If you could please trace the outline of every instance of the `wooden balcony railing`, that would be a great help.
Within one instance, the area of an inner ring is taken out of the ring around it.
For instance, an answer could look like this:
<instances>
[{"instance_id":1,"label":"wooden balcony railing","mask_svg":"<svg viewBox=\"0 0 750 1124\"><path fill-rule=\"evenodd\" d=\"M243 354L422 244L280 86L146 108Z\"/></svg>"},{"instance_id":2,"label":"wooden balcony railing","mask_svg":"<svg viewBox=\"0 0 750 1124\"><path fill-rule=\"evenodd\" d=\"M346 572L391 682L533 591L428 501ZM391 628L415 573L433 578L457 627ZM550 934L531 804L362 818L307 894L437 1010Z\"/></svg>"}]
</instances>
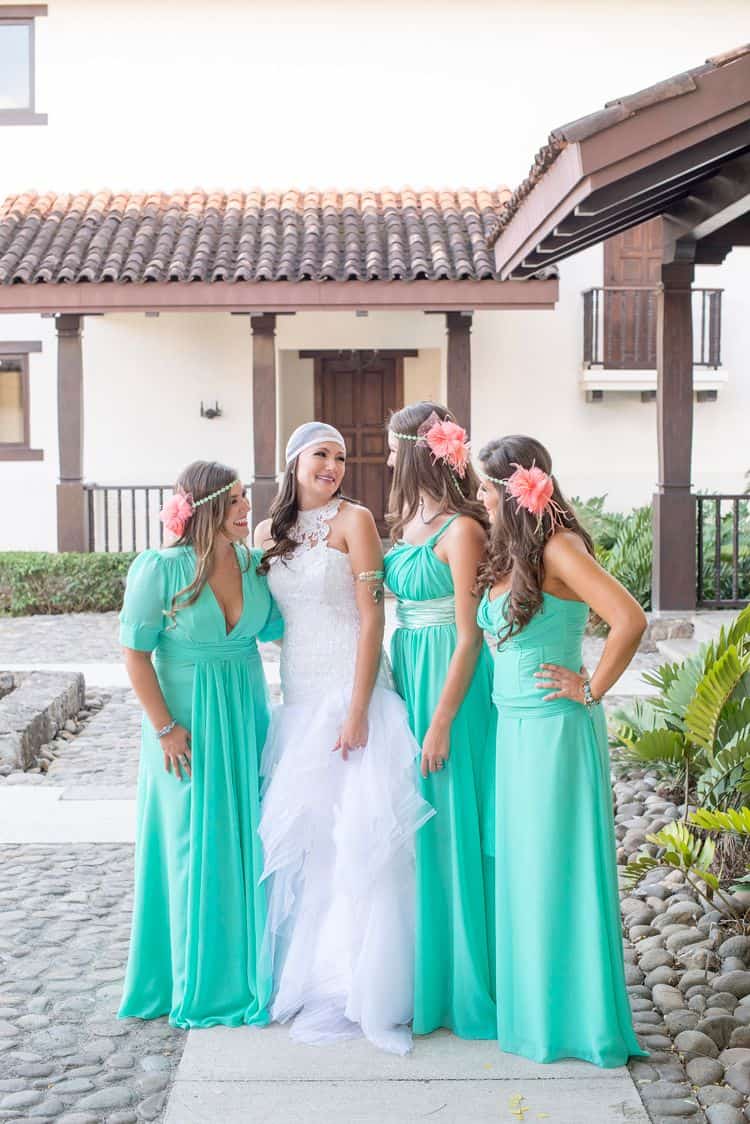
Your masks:
<instances>
[{"instance_id":1,"label":"wooden balcony railing","mask_svg":"<svg viewBox=\"0 0 750 1124\"><path fill-rule=\"evenodd\" d=\"M594 287L583 292L584 307L583 342L584 364L590 367L596 366L618 370L656 370L656 335L657 289L644 287ZM721 365L721 289L693 289L693 312L694 366L716 368Z\"/></svg>"},{"instance_id":2,"label":"wooden balcony railing","mask_svg":"<svg viewBox=\"0 0 750 1124\"><path fill-rule=\"evenodd\" d=\"M750 603L750 494L704 494L695 496L697 508L697 603L699 608L740 608Z\"/></svg>"},{"instance_id":3,"label":"wooden balcony railing","mask_svg":"<svg viewBox=\"0 0 750 1124\"><path fill-rule=\"evenodd\" d=\"M172 487L168 485L108 485L86 484L85 489L87 497L88 531L88 551L116 552L135 551L161 546L163 542L163 525L158 517L166 496L171 493Z\"/></svg>"}]
</instances>

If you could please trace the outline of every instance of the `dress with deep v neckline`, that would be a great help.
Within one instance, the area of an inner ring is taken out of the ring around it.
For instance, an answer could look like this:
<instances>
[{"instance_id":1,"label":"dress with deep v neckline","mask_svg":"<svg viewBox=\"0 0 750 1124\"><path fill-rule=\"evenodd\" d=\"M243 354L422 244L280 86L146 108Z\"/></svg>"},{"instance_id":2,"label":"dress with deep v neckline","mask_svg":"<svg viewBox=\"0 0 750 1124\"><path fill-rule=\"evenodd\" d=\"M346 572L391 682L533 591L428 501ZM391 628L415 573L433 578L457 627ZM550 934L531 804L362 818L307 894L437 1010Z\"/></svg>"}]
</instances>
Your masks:
<instances>
[{"instance_id":1,"label":"dress with deep v neckline","mask_svg":"<svg viewBox=\"0 0 750 1124\"><path fill-rule=\"evenodd\" d=\"M171 717L191 734L192 776L181 781L165 770L161 746L150 722L144 716L138 784L134 899L131 944L120 1011L121 1017L154 1018L168 1014L171 1024L184 1028L267 1022L272 986L270 965L261 950L267 903L260 883L262 851L257 832L259 817L259 761L269 722L269 701L256 638L273 639L281 634L281 621L270 596L266 580L257 574L260 551L249 551L242 565L243 612L230 633L214 590L204 587L193 603L173 611L174 595L191 584L196 574L196 557L192 547L175 547L141 553L130 569L121 619L121 641L125 647L153 654L154 669Z\"/></svg>"},{"instance_id":2,"label":"dress with deep v neckline","mask_svg":"<svg viewBox=\"0 0 750 1124\"><path fill-rule=\"evenodd\" d=\"M425 1035L442 1026L466 1038L493 1038L496 1034L494 991L494 859L494 768L495 718L491 700L492 657L483 642L470 684L451 726L450 755L443 771L417 778L423 795L437 810L436 818L426 825L417 838L417 935L415 951L415 997L414 1032ZM411 728L421 746L439 700L458 638L455 620L455 592L449 564L438 557L433 548L457 517L456 513L421 544L397 542L385 556L386 582L398 599L397 628L392 637L391 653L396 686L406 702Z\"/></svg>"},{"instance_id":3,"label":"dress with deep v neckline","mask_svg":"<svg viewBox=\"0 0 750 1124\"><path fill-rule=\"evenodd\" d=\"M209 579L206 583L214 599L216 606L224 621L226 638L230 637L240 624L245 611L246 603L245 599L244 586L242 579L242 565L238 556L237 544L233 544L233 548L234 556L238 566L240 576L242 595L242 606L237 620L233 626L229 627L229 622L223 609L222 605Z\"/></svg>"}]
</instances>

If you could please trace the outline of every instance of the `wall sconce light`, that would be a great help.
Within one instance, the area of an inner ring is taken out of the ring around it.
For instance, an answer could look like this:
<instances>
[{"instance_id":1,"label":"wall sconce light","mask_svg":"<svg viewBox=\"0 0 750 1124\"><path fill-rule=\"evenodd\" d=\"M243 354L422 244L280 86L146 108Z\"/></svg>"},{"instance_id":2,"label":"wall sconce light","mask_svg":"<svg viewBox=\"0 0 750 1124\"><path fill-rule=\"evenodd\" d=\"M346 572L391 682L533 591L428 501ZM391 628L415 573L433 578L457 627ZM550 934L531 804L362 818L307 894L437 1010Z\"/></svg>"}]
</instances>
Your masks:
<instances>
[{"instance_id":1,"label":"wall sconce light","mask_svg":"<svg viewBox=\"0 0 750 1124\"><path fill-rule=\"evenodd\" d=\"M222 415L222 412L217 401L213 407L204 407L203 401L201 401L200 416L209 419L213 419Z\"/></svg>"}]
</instances>

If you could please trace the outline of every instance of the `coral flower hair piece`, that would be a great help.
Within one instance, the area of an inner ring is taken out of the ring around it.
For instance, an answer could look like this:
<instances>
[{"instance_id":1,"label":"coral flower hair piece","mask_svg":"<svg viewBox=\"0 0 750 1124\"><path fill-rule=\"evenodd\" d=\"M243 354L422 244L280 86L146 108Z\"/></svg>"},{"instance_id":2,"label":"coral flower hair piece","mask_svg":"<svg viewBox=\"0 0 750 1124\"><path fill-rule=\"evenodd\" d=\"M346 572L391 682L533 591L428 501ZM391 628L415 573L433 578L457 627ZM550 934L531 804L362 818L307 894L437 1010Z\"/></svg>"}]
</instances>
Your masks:
<instances>
[{"instance_id":1,"label":"coral flower hair piece","mask_svg":"<svg viewBox=\"0 0 750 1124\"><path fill-rule=\"evenodd\" d=\"M553 482L548 474L534 464L527 469L520 465L514 463L515 472L507 479L506 488L509 494L516 500L518 505L539 518L549 506L554 490Z\"/></svg>"},{"instance_id":2,"label":"coral flower hair piece","mask_svg":"<svg viewBox=\"0 0 750 1124\"><path fill-rule=\"evenodd\" d=\"M440 419L434 410L419 428L418 436L425 441L431 452L435 461L442 460L460 477L464 478L469 460L469 448L468 435L464 429L454 422Z\"/></svg>"},{"instance_id":3,"label":"coral flower hair piece","mask_svg":"<svg viewBox=\"0 0 750 1124\"><path fill-rule=\"evenodd\" d=\"M537 531L541 528L544 515L549 513L552 532L565 527L565 523L570 517L554 499L554 480L533 462L530 469L514 462L512 466L515 470L506 480L499 480L493 477L486 477L496 483L504 486L507 492L516 502L517 506L527 511L537 519Z\"/></svg>"},{"instance_id":4,"label":"coral flower hair piece","mask_svg":"<svg viewBox=\"0 0 750 1124\"><path fill-rule=\"evenodd\" d=\"M182 536L189 521L192 517L194 509L193 496L189 493L175 492L165 503L160 513L159 518L167 530L177 538Z\"/></svg>"}]
</instances>

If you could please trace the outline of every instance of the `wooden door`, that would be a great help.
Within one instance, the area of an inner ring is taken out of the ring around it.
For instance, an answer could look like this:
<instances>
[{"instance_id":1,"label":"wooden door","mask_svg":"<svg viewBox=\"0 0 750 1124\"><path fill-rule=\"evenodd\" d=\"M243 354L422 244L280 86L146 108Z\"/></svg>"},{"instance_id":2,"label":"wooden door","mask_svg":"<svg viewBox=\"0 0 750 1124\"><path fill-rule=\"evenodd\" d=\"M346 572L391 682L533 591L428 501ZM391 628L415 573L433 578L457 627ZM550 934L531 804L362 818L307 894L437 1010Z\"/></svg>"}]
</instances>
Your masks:
<instances>
[{"instance_id":1,"label":"wooden door","mask_svg":"<svg viewBox=\"0 0 750 1124\"><path fill-rule=\"evenodd\" d=\"M385 515L390 484L390 471L386 466L387 453L386 422L392 410L399 409L403 404L403 353L353 351L338 353L318 353L315 357L315 417L339 428L347 443L347 471L344 487L344 493L371 509L381 535L387 535Z\"/></svg>"},{"instance_id":2,"label":"wooden door","mask_svg":"<svg viewBox=\"0 0 750 1124\"><path fill-rule=\"evenodd\" d=\"M604 242L604 333L603 348L605 368L624 369L656 369L656 290L661 280L662 248L662 233L661 218L654 218Z\"/></svg>"}]
</instances>

